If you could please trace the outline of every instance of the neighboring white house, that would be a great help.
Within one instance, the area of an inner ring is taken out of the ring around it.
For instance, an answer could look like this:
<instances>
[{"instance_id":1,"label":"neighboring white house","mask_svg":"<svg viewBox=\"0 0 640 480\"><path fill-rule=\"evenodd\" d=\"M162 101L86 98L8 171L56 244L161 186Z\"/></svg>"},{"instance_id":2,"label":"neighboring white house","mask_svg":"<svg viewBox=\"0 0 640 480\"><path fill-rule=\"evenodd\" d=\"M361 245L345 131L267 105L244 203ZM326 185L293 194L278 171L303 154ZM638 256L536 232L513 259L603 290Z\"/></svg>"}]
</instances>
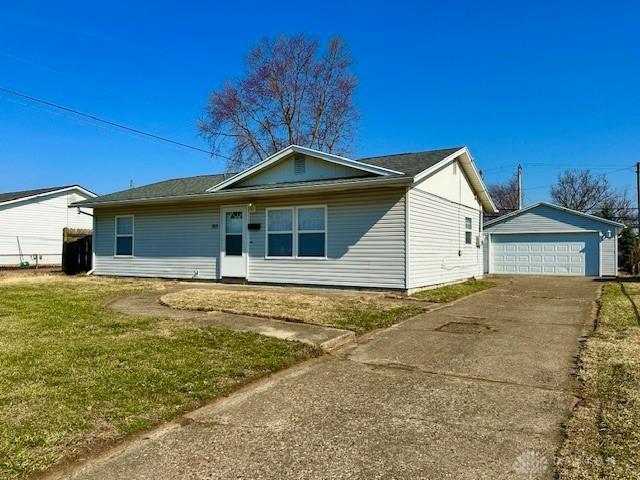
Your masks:
<instances>
[{"instance_id":1,"label":"neighboring white house","mask_svg":"<svg viewBox=\"0 0 640 480\"><path fill-rule=\"evenodd\" d=\"M623 228L624 224L608 220L544 202L540 202L485 223L485 272L495 274L575 275L580 276L616 276L618 272L618 254L617 241L618 231Z\"/></svg>"},{"instance_id":2,"label":"neighboring white house","mask_svg":"<svg viewBox=\"0 0 640 480\"><path fill-rule=\"evenodd\" d=\"M15 192L0 193L0 267L18 267L22 261L34 265L61 265L63 227L92 229L91 209L80 209L86 214L78 214L76 209L70 209L69 204L96 197L95 194L77 185L65 186Z\"/></svg>"},{"instance_id":3,"label":"neighboring white house","mask_svg":"<svg viewBox=\"0 0 640 480\"><path fill-rule=\"evenodd\" d=\"M293 145L238 174L212 175L174 179L90 199L76 205L94 208L94 274L221 280L227 278L240 278L249 282L364 287L410 291L433 285L452 282L483 274L483 251L481 244L483 212L496 212L467 147L367 158L355 160Z\"/></svg>"}]
</instances>

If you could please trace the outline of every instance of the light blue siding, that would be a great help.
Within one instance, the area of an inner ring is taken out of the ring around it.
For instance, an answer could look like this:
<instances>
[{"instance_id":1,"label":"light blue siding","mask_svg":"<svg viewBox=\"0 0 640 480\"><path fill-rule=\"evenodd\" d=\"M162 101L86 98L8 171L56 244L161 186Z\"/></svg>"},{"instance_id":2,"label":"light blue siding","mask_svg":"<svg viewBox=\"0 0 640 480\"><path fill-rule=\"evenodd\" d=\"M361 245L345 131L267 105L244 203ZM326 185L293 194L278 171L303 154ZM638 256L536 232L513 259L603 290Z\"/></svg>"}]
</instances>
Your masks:
<instances>
[{"instance_id":1,"label":"light blue siding","mask_svg":"<svg viewBox=\"0 0 640 480\"><path fill-rule=\"evenodd\" d=\"M410 227L409 248L409 289L462 280L471 277L483 276L483 250L477 247L476 238L481 233L481 215L480 210L461 205L413 187L409 192L409 223ZM465 221L467 217L472 219L472 244L465 244Z\"/></svg>"},{"instance_id":2,"label":"light blue siding","mask_svg":"<svg viewBox=\"0 0 640 480\"><path fill-rule=\"evenodd\" d=\"M272 166L235 184L234 187L241 187L292 182L325 180L329 179L350 178L371 175L367 172L312 157L303 157L305 161L304 171L300 173L296 173L294 162L295 155L291 156Z\"/></svg>"},{"instance_id":3,"label":"light blue siding","mask_svg":"<svg viewBox=\"0 0 640 480\"><path fill-rule=\"evenodd\" d=\"M147 207L108 209L95 209L94 249L95 253L95 273L101 275L115 275L152 277L216 279L218 275L217 269L219 250L219 231L212 226L219 223L219 205L186 205L182 206ZM114 257L115 215L134 215L134 258Z\"/></svg>"},{"instance_id":4,"label":"light blue siding","mask_svg":"<svg viewBox=\"0 0 640 480\"><path fill-rule=\"evenodd\" d=\"M250 281L259 282L289 283L405 289L405 210L404 189L389 188L339 194L299 197L294 196L278 199L256 201L257 211L250 215L250 221L262 225L262 230L250 232L250 252L248 277ZM305 205L327 205L327 260L309 259L265 258L265 209L271 207L287 207Z\"/></svg>"},{"instance_id":5,"label":"light blue siding","mask_svg":"<svg viewBox=\"0 0 640 480\"><path fill-rule=\"evenodd\" d=\"M521 214L510 217L485 227L485 231L489 233L553 233L569 231L598 231L605 232L609 229L613 230L615 226L608 224L580 215L574 214L543 205L541 205Z\"/></svg>"},{"instance_id":6,"label":"light blue siding","mask_svg":"<svg viewBox=\"0 0 640 480\"><path fill-rule=\"evenodd\" d=\"M405 289L405 188L380 188L327 195L292 196L266 199L258 198L235 201L235 205L252 203L257 210L250 214L249 222L261 224L260 230L249 231L248 281L257 282L351 286L400 289ZM219 279L220 274L218 266L220 230L211 226L218 225L221 203L169 206L95 209L95 273L101 275L116 275L179 278ZM265 208L275 206L300 206L305 205L327 205L327 259L265 259ZM134 258L114 257L114 216L134 214Z\"/></svg>"},{"instance_id":7,"label":"light blue siding","mask_svg":"<svg viewBox=\"0 0 640 480\"><path fill-rule=\"evenodd\" d=\"M536 207L517 215L499 221L485 227L485 232L491 235L491 253L493 257L493 244L497 241L506 241L515 234L526 234L530 243L542 238L536 234L547 234L570 235L565 238L576 238L572 234L581 234L581 241L590 246L596 237L595 247L586 248L586 263L587 275L598 275L613 276L617 275L617 226L591 218L543 205ZM599 265L598 270L594 270L593 265ZM494 265L490 265L492 274ZM606 236L610 231L610 239Z\"/></svg>"}]
</instances>

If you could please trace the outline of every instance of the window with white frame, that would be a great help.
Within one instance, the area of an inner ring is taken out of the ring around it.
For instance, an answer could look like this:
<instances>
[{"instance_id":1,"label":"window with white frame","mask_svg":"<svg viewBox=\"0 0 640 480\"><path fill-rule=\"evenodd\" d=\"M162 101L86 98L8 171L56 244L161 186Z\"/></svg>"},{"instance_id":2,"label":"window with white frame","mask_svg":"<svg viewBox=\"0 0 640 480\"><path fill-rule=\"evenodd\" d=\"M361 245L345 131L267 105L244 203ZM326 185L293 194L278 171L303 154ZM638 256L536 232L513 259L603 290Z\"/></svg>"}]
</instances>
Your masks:
<instances>
[{"instance_id":1,"label":"window with white frame","mask_svg":"<svg viewBox=\"0 0 640 480\"><path fill-rule=\"evenodd\" d=\"M298 240L297 247L297 257L320 257L322 258L326 256L326 207L322 206L312 206L310 207L298 207L297 212L297 236Z\"/></svg>"},{"instance_id":2,"label":"window with white frame","mask_svg":"<svg viewBox=\"0 0 640 480\"><path fill-rule=\"evenodd\" d=\"M471 244L472 242L472 219L469 217L465 217L465 244Z\"/></svg>"},{"instance_id":3,"label":"window with white frame","mask_svg":"<svg viewBox=\"0 0 640 480\"><path fill-rule=\"evenodd\" d=\"M134 216L115 216L115 256L133 256L134 228Z\"/></svg>"},{"instance_id":4,"label":"window with white frame","mask_svg":"<svg viewBox=\"0 0 640 480\"><path fill-rule=\"evenodd\" d=\"M293 257L293 216L294 208L273 208L267 210L267 226L266 230L267 234L267 257Z\"/></svg>"},{"instance_id":5,"label":"window with white frame","mask_svg":"<svg viewBox=\"0 0 640 480\"><path fill-rule=\"evenodd\" d=\"M266 257L326 258L326 248L327 228L326 223L327 211L326 206L306 206L302 207L282 207L266 209Z\"/></svg>"}]
</instances>

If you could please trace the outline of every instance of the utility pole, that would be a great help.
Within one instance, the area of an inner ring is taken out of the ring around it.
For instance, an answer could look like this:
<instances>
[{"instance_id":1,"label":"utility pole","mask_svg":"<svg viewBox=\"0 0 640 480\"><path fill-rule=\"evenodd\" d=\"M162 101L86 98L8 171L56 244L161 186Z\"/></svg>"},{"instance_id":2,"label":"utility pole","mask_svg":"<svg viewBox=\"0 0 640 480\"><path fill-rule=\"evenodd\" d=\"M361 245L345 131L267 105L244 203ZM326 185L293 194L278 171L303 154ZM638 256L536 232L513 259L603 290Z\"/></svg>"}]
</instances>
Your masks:
<instances>
[{"instance_id":1,"label":"utility pole","mask_svg":"<svg viewBox=\"0 0 640 480\"><path fill-rule=\"evenodd\" d=\"M636 162L636 175L637 197L637 224L638 232L640 235L640 162Z\"/></svg>"},{"instance_id":2,"label":"utility pole","mask_svg":"<svg viewBox=\"0 0 640 480\"><path fill-rule=\"evenodd\" d=\"M518 192L518 209L522 209L522 198L523 200L522 191L522 168L521 164L518 164L517 169ZM640 200L640 185L639 187L638 194ZM638 164L638 168L640 168L640 161Z\"/></svg>"}]
</instances>

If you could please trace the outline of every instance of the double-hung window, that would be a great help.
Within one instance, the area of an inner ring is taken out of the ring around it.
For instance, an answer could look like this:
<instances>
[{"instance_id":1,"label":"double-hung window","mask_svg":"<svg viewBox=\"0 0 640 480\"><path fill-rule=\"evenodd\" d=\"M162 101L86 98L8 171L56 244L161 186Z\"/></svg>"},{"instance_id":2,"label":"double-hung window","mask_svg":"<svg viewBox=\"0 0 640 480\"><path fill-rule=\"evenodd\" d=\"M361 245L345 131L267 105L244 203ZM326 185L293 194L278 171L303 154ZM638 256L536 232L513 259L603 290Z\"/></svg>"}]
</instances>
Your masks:
<instances>
[{"instance_id":1,"label":"double-hung window","mask_svg":"<svg viewBox=\"0 0 640 480\"><path fill-rule=\"evenodd\" d=\"M133 256L134 228L134 216L115 216L115 256Z\"/></svg>"},{"instance_id":2,"label":"double-hung window","mask_svg":"<svg viewBox=\"0 0 640 480\"><path fill-rule=\"evenodd\" d=\"M324 258L326 255L326 207L322 206L318 207L299 207L297 210L297 219L298 257L317 257Z\"/></svg>"},{"instance_id":3,"label":"double-hung window","mask_svg":"<svg viewBox=\"0 0 640 480\"><path fill-rule=\"evenodd\" d=\"M468 217L465 217L465 244L470 245L472 242L472 219Z\"/></svg>"},{"instance_id":4,"label":"double-hung window","mask_svg":"<svg viewBox=\"0 0 640 480\"><path fill-rule=\"evenodd\" d=\"M326 215L327 211L325 206L305 206L303 207L269 208L266 211L266 256L270 258L279 257L302 258L326 258Z\"/></svg>"},{"instance_id":5,"label":"double-hung window","mask_svg":"<svg viewBox=\"0 0 640 480\"><path fill-rule=\"evenodd\" d=\"M273 209L267 209L267 257L293 257L293 218L294 208L275 208Z\"/></svg>"}]
</instances>

